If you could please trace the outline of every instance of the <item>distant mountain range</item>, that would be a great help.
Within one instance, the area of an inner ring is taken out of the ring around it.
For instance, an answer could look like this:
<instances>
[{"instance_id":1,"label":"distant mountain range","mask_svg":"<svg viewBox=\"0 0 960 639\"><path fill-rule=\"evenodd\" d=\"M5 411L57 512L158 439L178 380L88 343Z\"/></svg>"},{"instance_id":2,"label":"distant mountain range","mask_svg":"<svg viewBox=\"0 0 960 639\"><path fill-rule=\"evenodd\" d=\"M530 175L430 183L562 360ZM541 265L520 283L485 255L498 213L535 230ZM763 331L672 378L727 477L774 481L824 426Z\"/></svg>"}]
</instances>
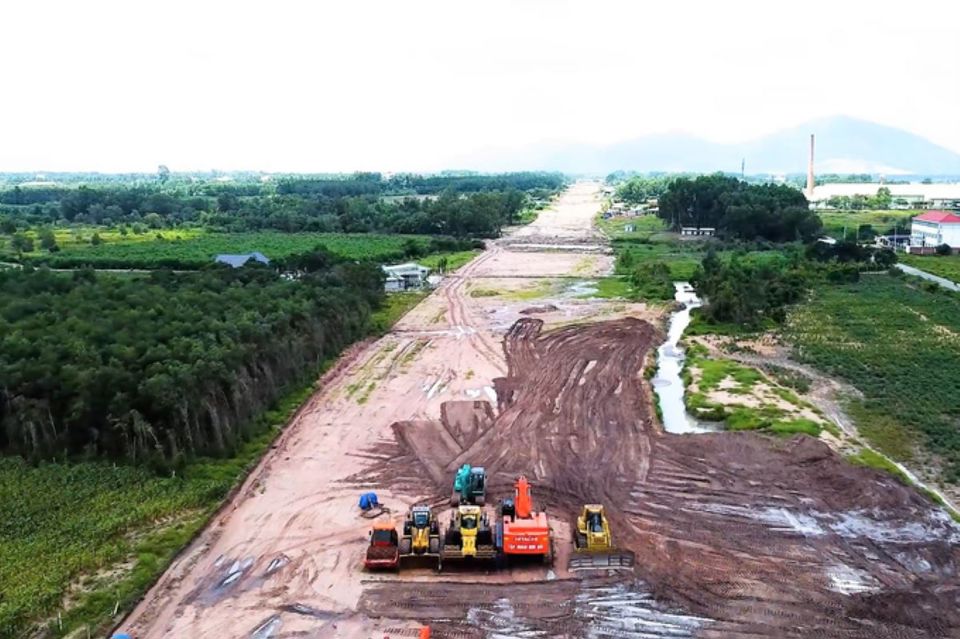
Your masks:
<instances>
[{"instance_id":1,"label":"distant mountain range","mask_svg":"<svg viewBox=\"0 0 960 639\"><path fill-rule=\"evenodd\" d=\"M489 171L523 169L557 170L572 173L608 173L618 169L642 171L739 172L741 160L745 161L747 173L806 173L810 133L816 134L816 172L821 173L853 173L931 175L960 175L960 154L904 130L843 116L816 120L748 142L735 144L720 144L683 134L663 134L647 136L606 146L595 146L583 144L543 145L509 153L485 152L462 158L461 163L470 168Z\"/></svg>"}]
</instances>

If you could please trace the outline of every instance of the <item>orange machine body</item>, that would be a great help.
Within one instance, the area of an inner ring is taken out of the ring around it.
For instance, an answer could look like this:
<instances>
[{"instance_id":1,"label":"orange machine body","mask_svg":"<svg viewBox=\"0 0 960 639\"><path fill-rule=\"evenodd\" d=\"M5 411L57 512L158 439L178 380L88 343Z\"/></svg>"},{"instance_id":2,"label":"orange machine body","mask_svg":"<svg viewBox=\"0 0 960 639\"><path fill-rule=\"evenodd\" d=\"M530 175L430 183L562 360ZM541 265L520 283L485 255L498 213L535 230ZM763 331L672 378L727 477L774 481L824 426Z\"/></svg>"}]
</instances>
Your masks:
<instances>
[{"instance_id":1,"label":"orange machine body","mask_svg":"<svg viewBox=\"0 0 960 639\"><path fill-rule=\"evenodd\" d=\"M538 555L549 556L551 552L550 530L546 513L534 511L529 482L522 474L515 482L514 515L504 514L503 519L503 553L510 555Z\"/></svg>"}]
</instances>

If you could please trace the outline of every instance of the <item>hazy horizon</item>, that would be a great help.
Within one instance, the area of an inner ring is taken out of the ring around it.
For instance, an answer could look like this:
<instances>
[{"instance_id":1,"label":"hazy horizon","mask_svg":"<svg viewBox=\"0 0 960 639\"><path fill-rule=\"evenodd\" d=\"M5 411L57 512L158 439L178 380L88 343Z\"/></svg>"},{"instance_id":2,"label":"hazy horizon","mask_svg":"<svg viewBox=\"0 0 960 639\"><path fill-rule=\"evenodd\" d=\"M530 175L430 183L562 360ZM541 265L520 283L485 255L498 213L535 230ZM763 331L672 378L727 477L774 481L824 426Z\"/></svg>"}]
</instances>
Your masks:
<instances>
[{"instance_id":1,"label":"hazy horizon","mask_svg":"<svg viewBox=\"0 0 960 639\"><path fill-rule=\"evenodd\" d=\"M729 5L689 0L659 7L626 2L501 1L453 4L431 0L411 5L383 2L301 6L293 2L172 2L157 6L101 0L82 4L55 0L41 5L20 3L3 10L10 31L0 43L7 98L0 105L0 171L51 171L150 172L163 163L175 171L219 169L306 172L467 169L460 158L492 150L507 153L540 144L610 144L652 134L683 133L717 142L743 142L818 118L844 115L906 130L960 153L959 85L955 82L960 44L951 32L960 12L957 4L922 0L905 11L895 2L805 2L784 13L754 0Z\"/></svg>"}]
</instances>

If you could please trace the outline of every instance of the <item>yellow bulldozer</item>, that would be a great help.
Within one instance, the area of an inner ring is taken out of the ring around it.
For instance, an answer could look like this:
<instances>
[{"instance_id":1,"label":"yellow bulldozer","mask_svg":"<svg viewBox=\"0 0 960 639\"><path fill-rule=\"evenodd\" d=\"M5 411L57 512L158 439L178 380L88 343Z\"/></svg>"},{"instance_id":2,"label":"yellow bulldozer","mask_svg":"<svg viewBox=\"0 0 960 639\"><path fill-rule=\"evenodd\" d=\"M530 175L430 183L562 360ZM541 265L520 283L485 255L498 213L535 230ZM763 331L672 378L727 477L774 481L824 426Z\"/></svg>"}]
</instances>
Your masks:
<instances>
[{"instance_id":1,"label":"yellow bulldozer","mask_svg":"<svg viewBox=\"0 0 960 639\"><path fill-rule=\"evenodd\" d=\"M631 569L636 559L633 552L618 549L614 546L608 520L602 504L585 504L574 525L574 553L571 557L569 567L570 571L601 569Z\"/></svg>"},{"instance_id":2,"label":"yellow bulldozer","mask_svg":"<svg viewBox=\"0 0 960 639\"><path fill-rule=\"evenodd\" d=\"M399 542L399 552L400 560L436 559L439 565L441 543L440 526L430 507L425 505L412 506L406 516Z\"/></svg>"},{"instance_id":3,"label":"yellow bulldozer","mask_svg":"<svg viewBox=\"0 0 960 639\"><path fill-rule=\"evenodd\" d=\"M440 554L439 568L442 569L443 562L451 560L484 562L496 560L497 553L493 537L493 531L486 515L480 506L472 505L461 505L452 513L450 524L444 535L444 539Z\"/></svg>"}]
</instances>

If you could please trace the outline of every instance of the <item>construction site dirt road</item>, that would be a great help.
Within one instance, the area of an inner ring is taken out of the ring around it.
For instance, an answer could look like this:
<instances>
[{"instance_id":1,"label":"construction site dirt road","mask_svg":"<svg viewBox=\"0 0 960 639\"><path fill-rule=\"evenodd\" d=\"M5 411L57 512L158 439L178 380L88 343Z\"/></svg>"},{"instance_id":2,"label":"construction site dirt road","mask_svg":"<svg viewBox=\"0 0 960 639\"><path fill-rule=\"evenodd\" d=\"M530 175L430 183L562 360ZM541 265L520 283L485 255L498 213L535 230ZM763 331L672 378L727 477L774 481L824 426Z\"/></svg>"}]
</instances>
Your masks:
<instances>
[{"instance_id":1,"label":"construction site dirt road","mask_svg":"<svg viewBox=\"0 0 960 639\"><path fill-rule=\"evenodd\" d=\"M430 624L436 637L960 637L960 528L925 497L877 471L851 466L824 444L807 436L781 440L749 433L664 434L658 426L644 369L662 336L663 310L625 302L579 299L550 278L600 275L611 267L611 257L591 247L597 240L591 221L599 206L596 184L577 184L520 236L491 248L444 283L382 339L350 355L303 409L237 495L159 581L121 627L138 639L165 637L415 637L419 624ZM523 566L501 571L456 571L437 575L425 568L384 575L363 574L361 565L369 522L356 513L359 492L374 489L398 518L412 503L446 504L454 470L463 462L487 466L489 496L508 496L518 472L531 478L537 503L548 508L558 551L554 568ZM567 573L571 520L584 502L605 503L617 544L636 553L635 570L613 574ZM531 245L554 245L544 252L531 252Z\"/></svg>"}]
</instances>

